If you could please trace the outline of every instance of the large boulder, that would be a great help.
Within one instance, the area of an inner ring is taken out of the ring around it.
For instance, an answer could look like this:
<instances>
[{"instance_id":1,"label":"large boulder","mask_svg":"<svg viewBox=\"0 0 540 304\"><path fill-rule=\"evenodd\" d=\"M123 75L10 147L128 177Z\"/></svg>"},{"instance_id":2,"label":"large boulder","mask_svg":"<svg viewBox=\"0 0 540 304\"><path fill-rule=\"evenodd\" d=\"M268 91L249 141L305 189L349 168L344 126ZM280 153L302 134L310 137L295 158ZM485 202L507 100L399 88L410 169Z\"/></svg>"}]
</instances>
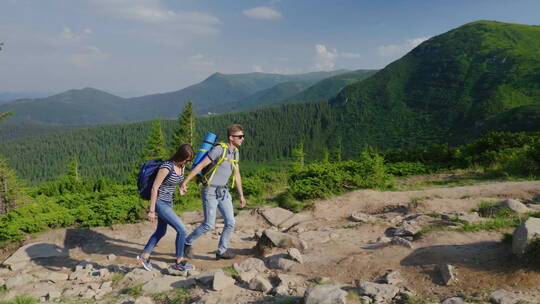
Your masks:
<instances>
[{"instance_id":1,"label":"large boulder","mask_svg":"<svg viewBox=\"0 0 540 304\"><path fill-rule=\"evenodd\" d=\"M523 214L531 211L526 205L522 203L518 200L512 199L509 199L505 200L500 203L502 207L505 207L519 214Z\"/></svg>"},{"instance_id":2,"label":"large boulder","mask_svg":"<svg viewBox=\"0 0 540 304\"><path fill-rule=\"evenodd\" d=\"M333 285L329 284L327 285L318 285L311 288L306 291L304 299L305 304L347 304L347 293L343 290L337 285Z\"/></svg>"},{"instance_id":3,"label":"large boulder","mask_svg":"<svg viewBox=\"0 0 540 304\"><path fill-rule=\"evenodd\" d=\"M523 255L525 252L528 244L533 240L540 237L540 218L536 218L530 217L527 221L517 228L516 229L513 234L512 252L517 255Z\"/></svg>"},{"instance_id":4,"label":"large boulder","mask_svg":"<svg viewBox=\"0 0 540 304\"><path fill-rule=\"evenodd\" d=\"M276 227L283 223L294 215L294 213L288 210L281 208L272 208L264 210L261 214L264 218L272 225Z\"/></svg>"},{"instance_id":5,"label":"large boulder","mask_svg":"<svg viewBox=\"0 0 540 304\"><path fill-rule=\"evenodd\" d=\"M363 282L358 285L358 290L360 295L366 295L372 298L377 302L383 302L388 301L395 297L400 290L398 287L391 285L385 284L381 284L369 282Z\"/></svg>"},{"instance_id":6,"label":"large boulder","mask_svg":"<svg viewBox=\"0 0 540 304\"><path fill-rule=\"evenodd\" d=\"M52 243L31 243L20 248L6 260L5 260L3 264L10 267L17 264L26 263L36 259L45 258L68 257L70 253L66 249Z\"/></svg>"}]
</instances>

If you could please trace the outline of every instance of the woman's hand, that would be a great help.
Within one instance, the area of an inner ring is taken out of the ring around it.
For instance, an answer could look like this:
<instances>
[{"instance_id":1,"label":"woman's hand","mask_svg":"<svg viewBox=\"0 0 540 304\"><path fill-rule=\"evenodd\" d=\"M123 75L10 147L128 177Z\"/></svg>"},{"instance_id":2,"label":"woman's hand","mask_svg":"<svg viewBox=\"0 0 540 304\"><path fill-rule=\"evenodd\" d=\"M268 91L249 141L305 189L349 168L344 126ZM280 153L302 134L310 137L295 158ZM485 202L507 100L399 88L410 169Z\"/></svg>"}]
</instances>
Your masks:
<instances>
[{"instance_id":1,"label":"woman's hand","mask_svg":"<svg viewBox=\"0 0 540 304\"><path fill-rule=\"evenodd\" d=\"M156 217L156 213L153 211L149 211L147 215L147 219L152 222L154 221Z\"/></svg>"}]
</instances>

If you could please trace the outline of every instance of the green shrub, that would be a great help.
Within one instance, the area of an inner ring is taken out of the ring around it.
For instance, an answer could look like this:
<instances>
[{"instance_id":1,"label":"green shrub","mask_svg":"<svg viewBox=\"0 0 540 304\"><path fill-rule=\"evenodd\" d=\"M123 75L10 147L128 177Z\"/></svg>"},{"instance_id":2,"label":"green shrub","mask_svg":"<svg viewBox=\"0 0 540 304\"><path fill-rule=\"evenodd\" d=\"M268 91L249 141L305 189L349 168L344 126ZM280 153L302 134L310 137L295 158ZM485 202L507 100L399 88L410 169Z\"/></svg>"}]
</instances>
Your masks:
<instances>
[{"instance_id":1,"label":"green shrub","mask_svg":"<svg viewBox=\"0 0 540 304\"><path fill-rule=\"evenodd\" d=\"M386 163L387 173L391 174L395 176L405 176L420 175L430 173L430 169L426 168L428 167L422 163L418 162L397 162L393 163Z\"/></svg>"},{"instance_id":2,"label":"green shrub","mask_svg":"<svg viewBox=\"0 0 540 304\"><path fill-rule=\"evenodd\" d=\"M6 301L0 301L0 304L34 304L38 303L38 300L34 298L24 295L19 295L21 296L16 296L14 300Z\"/></svg>"},{"instance_id":3,"label":"green shrub","mask_svg":"<svg viewBox=\"0 0 540 304\"><path fill-rule=\"evenodd\" d=\"M303 167L298 167L293 170L289 178L289 189L293 197L299 200L307 200L328 197L348 191L356 189L379 188L387 188L389 185L390 175L386 173L386 168L380 155L363 152L357 161L352 160L343 162L333 163L316 163Z\"/></svg>"}]
</instances>

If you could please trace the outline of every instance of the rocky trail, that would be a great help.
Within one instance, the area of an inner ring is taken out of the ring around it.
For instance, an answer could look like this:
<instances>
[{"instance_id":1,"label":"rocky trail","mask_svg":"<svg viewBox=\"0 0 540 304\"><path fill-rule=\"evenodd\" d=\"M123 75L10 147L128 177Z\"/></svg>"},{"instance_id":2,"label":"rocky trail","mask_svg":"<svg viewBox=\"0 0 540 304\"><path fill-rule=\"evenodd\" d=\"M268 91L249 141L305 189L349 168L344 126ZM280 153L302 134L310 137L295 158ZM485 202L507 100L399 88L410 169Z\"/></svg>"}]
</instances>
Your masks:
<instances>
[{"instance_id":1,"label":"rocky trail","mask_svg":"<svg viewBox=\"0 0 540 304\"><path fill-rule=\"evenodd\" d=\"M505 234L512 234L515 228L507 228L497 231L458 232L451 229L466 223L486 221L472 210L482 202L504 203L518 212L538 212L540 204L540 181L486 183L470 186L394 192L363 190L326 200L317 201L310 210L295 214L283 209L267 207L240 211L236 218L237 225L229 246L237 256L232 260L215 260L215 250L223 224L219 220L215 231L200 238L194 246L196 271L179 272L166 269L173 260L175 234L171 228L155 249L151 259L155 271L145 271L134 261L154 229L154 223L147 222L90 229L64 229L47 232L30 238L17 250L4 254L0 271L0 284L5 286L0 299L10 299L23 294L38 298L43 302L138 303L171 303L175 288L184 287L186 303L484 303L540 303L540 271L514 256L512 242L505 241ZM190 232L202 219L201 212L187 212L181 216ZM414 237L422 229L434 225L451 227Z\"/></svg>"}]
</instances>

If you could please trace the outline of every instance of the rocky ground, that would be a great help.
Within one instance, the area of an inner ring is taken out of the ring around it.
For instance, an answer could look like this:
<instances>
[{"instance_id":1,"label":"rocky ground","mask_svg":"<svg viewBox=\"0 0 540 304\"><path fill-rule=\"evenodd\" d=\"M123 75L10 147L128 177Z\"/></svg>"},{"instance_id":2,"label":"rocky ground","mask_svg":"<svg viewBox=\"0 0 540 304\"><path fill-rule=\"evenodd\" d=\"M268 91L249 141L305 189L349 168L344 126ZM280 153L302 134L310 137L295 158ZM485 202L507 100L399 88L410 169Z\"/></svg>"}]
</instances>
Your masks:
<instances>
[{"instance_id":1,"label":"rocky ground","mask_svg":"<svg viewBox=\"0 0 540 304\"><path fill-rule=\"evenodd\" d=\"M232 260L215 260L215 251L222 225L218 223L216 230L204 236L194 245L196 270L185 273L169 271L167 266L173 262L174 234L171 229L156 248L151 261L156 269L150 273L134 262L156 225L150 222L92 229L65 229L52 231L30 238L17 250L6 250L2 259L4 268L0 268L0 284L5 286L0 294L0 299L10 299L23 294L38 298L44 302L151 303L181 302L182 298L189 303L485 303L540 303L540 272L518 259L512 252L512 242L504 242L505 234L515 230L464 232L446 230L427 233L418 238L412 237L423 228L438 224L453 227L485 220L471 210L481 202L504 202L519 212L533 212L540 202L540 181L488 183L471 186L397 192L355 191L342 196L316 202L310 211L294 214L279 208L264 208L242 211L238 214L236 232L229 245L237 256ZM190 212L182 216L190 232L202 219L200 212Z\"/></svg>"}]
</instances>

